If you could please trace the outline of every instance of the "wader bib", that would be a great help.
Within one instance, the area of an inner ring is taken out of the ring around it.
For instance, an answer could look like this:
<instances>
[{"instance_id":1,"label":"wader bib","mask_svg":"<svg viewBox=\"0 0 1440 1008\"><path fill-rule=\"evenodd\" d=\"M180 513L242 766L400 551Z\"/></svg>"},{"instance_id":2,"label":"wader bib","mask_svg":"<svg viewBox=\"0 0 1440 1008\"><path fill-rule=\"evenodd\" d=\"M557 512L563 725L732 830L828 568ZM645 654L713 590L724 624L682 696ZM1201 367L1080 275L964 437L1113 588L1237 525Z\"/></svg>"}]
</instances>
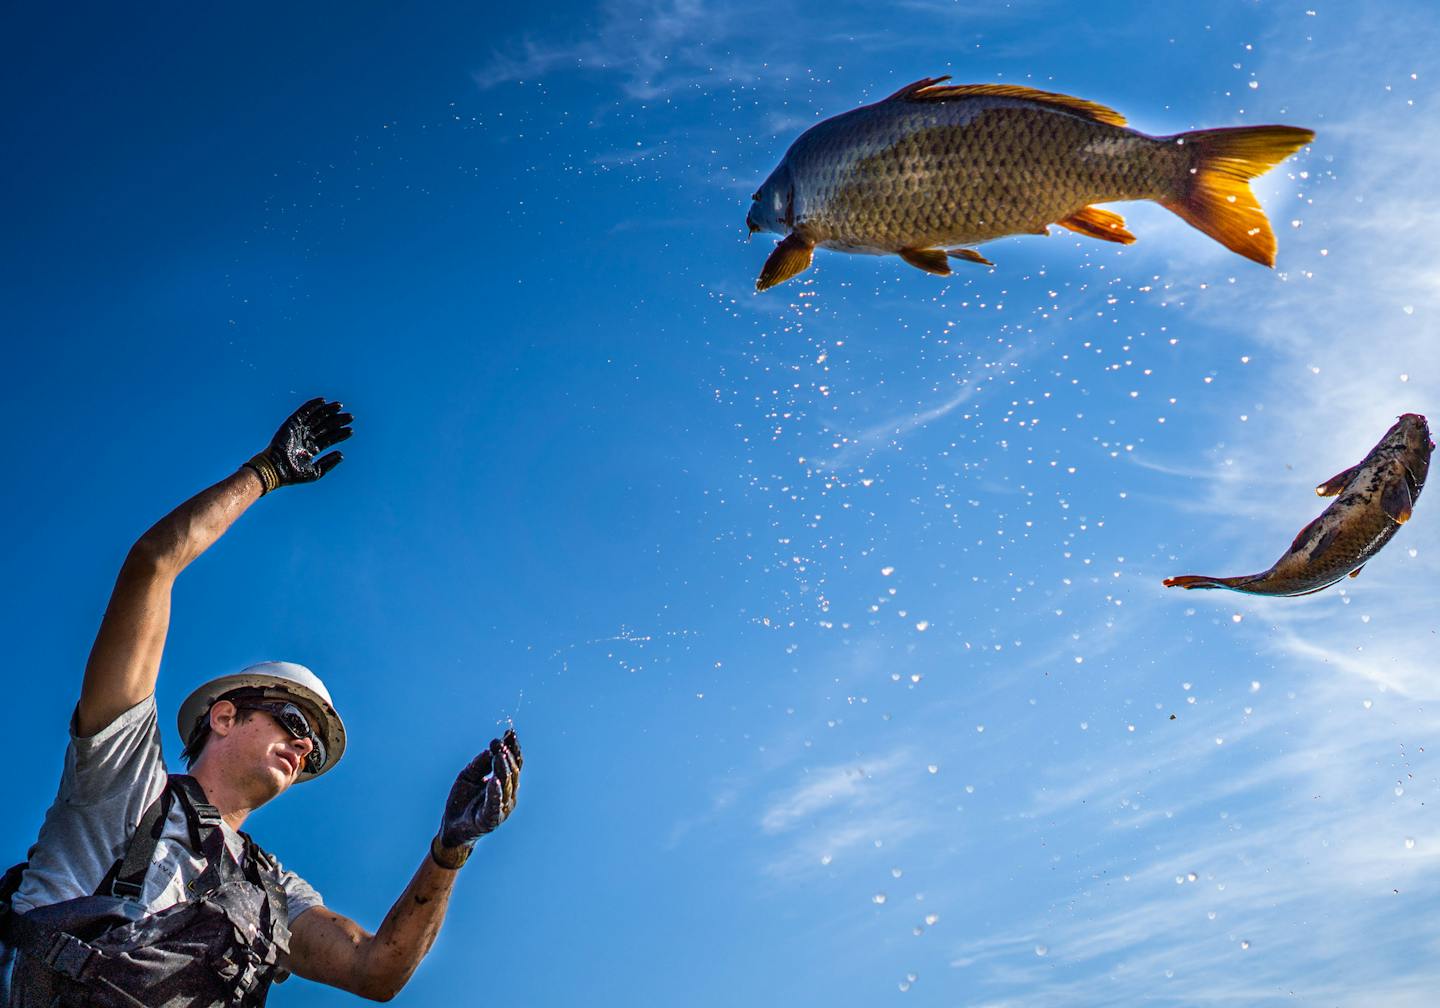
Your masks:
<instances>
[{"instance_id":1,"label":"wader bib","mask_svg":"<svg viewBox=\"0 0 1440 1008\"><path fill-rule=\"evenodd\" d=\"M166 789L144 813L123 857L105 877L95 895L76 898L16 915L9 908L23 865L7 872L0 894L0 1008L252 1008L263 1005L270 985L289 976L279 964L289 947L287 902L276 861L245 836L244 866L237 864L225 845L220 816L193 777L171 774ZM150 915L138 901L145 877L171 807L179 799L189 828L192 848L208 862L201 875L187 885L188 899Z\"/></svg>"}]
</instances>

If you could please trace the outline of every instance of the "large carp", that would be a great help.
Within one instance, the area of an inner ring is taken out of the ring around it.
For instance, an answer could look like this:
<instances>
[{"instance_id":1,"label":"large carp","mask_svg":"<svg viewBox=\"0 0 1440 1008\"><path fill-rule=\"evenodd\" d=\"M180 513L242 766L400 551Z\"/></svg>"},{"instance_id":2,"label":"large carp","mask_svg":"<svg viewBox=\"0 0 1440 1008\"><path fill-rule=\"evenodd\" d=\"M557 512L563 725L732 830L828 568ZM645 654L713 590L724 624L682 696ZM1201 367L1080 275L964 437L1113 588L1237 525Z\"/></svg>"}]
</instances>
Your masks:
<instances>
[{"instance_id":1,"label":"large carp","mask_svg":"<svg viewBox=\"0 0 1440 1008\"><path fill-rule=\"evenodd\" d=\"M989 265L989 261L968 246L1013 234L1044 234L1051 223L1100 239L1123 243L1135 241L1120 215L1092 204L1130 200L1154 200L1240 255L1272 267L1276 240L1248 182L1312 140L1313 130L1275 125L1211 129L1155 138L1125 127L1125 117L1107 107L1077 98L1016 85L941 85L948 77L919 80L883 100L825 120L800 135L755 195L746 220L751 232L768 231L786 235L762 267L756 289L772 288L808 268L816 246L857 253L894 254L927 273L949 275L949 256Z\"/></svg>"},{"instance_id":2,"label":"large carp","mask_svg":"<svg viewBox=\"0 0 1440 1008\"><path fill-rule=\"evenodd\" d=\"M1365 563L1376 554L1409 518L1423 486L1433 448L1425 416L1404 413L1362 461L1315 488L1318 495L1338 498L1296 536L1288 551L1264 573L1235 577L1183 576L1166 579L1163 585L1187 588L1223 588L1259 595L1292 596L1309 594L1334 584L1346 575L1357 576Z\"/></svg>"}]
</instances>

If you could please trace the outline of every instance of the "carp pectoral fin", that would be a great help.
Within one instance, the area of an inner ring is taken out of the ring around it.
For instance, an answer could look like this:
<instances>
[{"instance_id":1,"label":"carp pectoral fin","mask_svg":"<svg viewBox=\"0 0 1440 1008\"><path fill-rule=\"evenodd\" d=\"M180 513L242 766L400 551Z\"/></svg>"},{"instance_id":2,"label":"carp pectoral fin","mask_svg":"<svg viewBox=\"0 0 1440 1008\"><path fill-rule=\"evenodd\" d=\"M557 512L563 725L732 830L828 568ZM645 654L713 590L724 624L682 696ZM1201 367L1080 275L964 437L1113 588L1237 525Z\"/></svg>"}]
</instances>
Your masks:
<instances>
[{"instance_id":1,"label":"carp pectoral fin","mask_svg":"<svg viewBox=\"0 0 1440 1008\"><path fill-rule=\"evenodd\" d=\"M814 244L792 233L777 244L775 249L767 259L756 282L756 291L764 291L788 280L807 269L812 264Z\"/></svg>"},{"instance_id":2,"label":"carp pectoral fin","mask_svg":"<svg viewBox=\"0 0 1440 1008\"><path fill-rule=\"evenodd\" d=\"M1333 544L1340 534L1340 527L1337 525L1322 535L1309 551L1310 557L1312 560L1318 557L1322 554Z\"/></svg>"},{"instance_id":3,"label":"carp pectoral fin","mask_svg":"<svg viewBox=\"0 0 1440 1008\"><path fill-rule=\"evenodd\" d=\"M987 266L993 266L993 263L977 251L972 249L958 248L945 251L947 256Z\"/></svg>"},{"instance_id":4,"label":"carp pectoral fin","mask_svg":"<svg viewBox=\"0 0 1440 1008\"><path fill-rule=\"evenodd\" d=\"M902 249L897 253L904 261L917 268L931 274L946 276L951 274L947 254L944 250L934 249Z\"/></svg>"},{"instance_id":5,"label":"carp pectoral fin","mask_svg":"<svg viewBox=\"0 0 1440 1008\"><path fill-rule=\"evenodd\" d=\"M1351 572L1347 575L1351 578L1356 578L1364 568L1364 563Z\"/></svg>"},{"instance_id":6,"label":"carp pectoral fin","mask_svg":"<svg viewBox=\"0 0 1440 1008\"><path fill-rule=\"evenodd\" d=\"M1399 479L1393 481L1386 486L1381 495L1381 506L1385 513L1398 524L1404 524L1410 519L1413 507L1413 501L1408 485L1404 479Z\"/></svg>"},{"instance_id":7,"label":"carp pectoral fin","mask_svg":"<svg viewBox=\"0 0 1440 1008\"><path fill-rule=\"evenodd\" d=\"M1313 533L1317 531L1324 517L1323 514L1304 527L1300 531L1293 540L1288 552L1292 553L1299 552L1312 535Z\"/></svg>"},{"instance_id":8,"label":"carp pectoral fin","mask_svg":"<svg viewBox=\"0 0 1440 1008\"><path fill-rule=\"evenodd\" d=\"M1316 487L1316 494L1323 497L1334 496L1342 492L1359 472L1362 464L1358 464L1338 474Z\"/></svg>"},{"instance_id":9,"label":"carp pectoral fin","mask_svg":"<svg viewBox=\"0 0 1440 1008\"><path fill-rule=\"evenodd\" d=\"M1158 200L1163 206L1236 253L1270 268L1274 265L1276 243L1269 222L1248 183L1314 139L1313 130L1287 126L1269 125L1265 126L1220 128L1188 132L1169 139L1191 150L1190 163L1176 183L1175 192Z\"/></svg>"},{"instance_id":10,"label":"carp pectoral fin","mask_svg":"<svg viewBox=\"0 0 1440 1008\"><path fill-rule=\"evenodd\" d=\"M1217 578L1206 576L1186 575L1164 579L1162 585L1166 587L1181 587L1187 589L1206 588L1233 588L1232 584L1226 583L1237 579L1229 578Z\"/></svg>"},{"instance_id":11,"label":"carp pectoral fin","mask_svg":"<svg viewBox=\"0 0 1440 1008\"><path fill-rule=\"evenodd\" d=\"M1092 205L1054 223L1075 232L1103 240L1126 244L1132 243L1136 240L1134 235L1125 228L1124 218L1119 214Z\"/></svg>"}]
</instances>

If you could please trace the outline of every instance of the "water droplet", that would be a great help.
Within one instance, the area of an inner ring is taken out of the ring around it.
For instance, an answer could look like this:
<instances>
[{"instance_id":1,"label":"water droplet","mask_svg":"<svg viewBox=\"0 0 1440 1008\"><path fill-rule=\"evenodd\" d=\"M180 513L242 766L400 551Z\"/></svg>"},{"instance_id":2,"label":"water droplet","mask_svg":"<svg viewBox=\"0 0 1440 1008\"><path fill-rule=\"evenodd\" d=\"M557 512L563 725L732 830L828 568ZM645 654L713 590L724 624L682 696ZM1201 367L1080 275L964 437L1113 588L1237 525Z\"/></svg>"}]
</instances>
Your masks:
<instances>
[{"instance_id":1,"label":"water droplet","mask_svg":"<svg viewBox=\"0 0 1440 1008\"><path fill-rule=\"evenodd\" d=\"M933 926L938 922L939 918L938 914L927 914L925 918L925 924L928 926Z\"/></svg>"},{"instance_id":2,"label":"water droplet","mask_svg":"<svg viewBox=\"0 0 1440 1008\"><path fill-rule=\"evenodd\" d=\"M1368 710L1372 709L1373 705L1373 701L1369 699L1362 700L1362 705L1364 709Z\"/></svg>"},{"instance_id":3,"label":"water droplet","mask_svg":"<svg viewBox=\"0 0 1440 1008\"><path fill-rule=\"evenodd\" d=\"M1393 790L1396 797L1403 796L1404 792L1404 788L1400 785L1396 785Z\"/></svg>"},{"instance_id":4,"label":"water droplet","mask_svg":"<svg viewBox=\"0 0 1440 1008\"><path fill-rule=\"evenodd\" d=\"M886 566L881 568L881 572L882 576L888 576L892 575L895 569L893 566Z\"/></svg>"},{"instance_id":5,"label":"water droplet","mask_svg":"<svg viewBox=\"0 0 1440 1008\"><path fill-rule=\"evenodd\" d=\"M891 873L892 877L898 879L902 877L903 871L899 867L895 867L891 869Z\"/></svg>"},{"instance_id":6,"label":"water droplet","mask_svg":"<svg viewBox=\"0 0 1440 1008\"><path fill-rule=\"evenodd\" d=\"M1241 940L1240 944L1241 950L1248 950L1251 946L1250 940Z\"/></svg>"},{"instance_id":7,"label":"water droplet","mask_svg":"<svg viewBox=\"0 0 1440 1008\"><path fill-rule=\"evenodd\" d=\"M915 624L915 629L920 632L925 632L929 626L929 622L925 620L921 620Z\"/></svg>"},{"instance_id":8,"label":"water droplet","mask_svg":"<svg viewBox=\"0 0 1440 1008\"><path fill-rule=\"evenodd\" d=\"M1186 877L1187 881L1192 882L1192 883L1198 881L1198 874L1192 871L1192 872L1187 873Z\"/></svg>"},{"instance_id":9,"label":"water droplet","mask_svg":"<svg viewBox=\"0 0 1440 1008\"><path fill-rule=\"evenodd\" d=\"M1236 613L1231 616L1232 622L1237 624L1243 621L1243 617L1240 613Z\"/></svg>"},{"instance_id":10,"label":"water droplet","mask_svg":"<svg viewBox=\"0 0 1440 1008\"><path fill-rule=\"evenodd\" d=\"M1048 946L1041 944L1036 944L1034 950L1036 957L1045 957L1048 953Z\"/></svg>"},{"instance_id":11,"label":"water droplet","mask_svg":"<svg viewBox=\"0 0 1440 1008\"><path fill-rule=\"evenodd\" d=\"M872 898L872 902L878 905L883 905L887 900L887 895L883 892L877 892Z\"/></svg>"},{"instance_id":12,"label":"water droplet","mask_svg":"<svg viewBox=\"0 0 1440 1008\"><path fill-rule=\"evenodd\" d=\"M827 853L821 856L820 861L821 865L830 865L834 857L831 854Z\"/></svg>"},{"instance_id":13,"label":"water droplet","mask_svg":"<svg viewBox=\"0 0 1440 1008\"><path fill-rule=\"evenodd\" d=\"M1412 837L1404 837L1404 845L1407 850L1415 848L1415 839Z\"/></svg>"},{"instance_id":14,"label":"water droplet","mask_svg":"<svg viewBox=\"0 0 1440 1008\"><path fill-rule=\"evenodd\" d=\"M1252 680L1250 684L1250 689L1251 693L1260 691L1261 686L1260 682Z\"/></svg>"},{"instance_id":15,"label":"water droplet","mask_svg":"<svg viewBox=\"0 0 1440 1008\"><path fill-rule=\"evenodd\" d=\"M938 773L939 768L937 764L928 764L927 769L930 774L934 774Z\"/></svg>"}]
</instances>

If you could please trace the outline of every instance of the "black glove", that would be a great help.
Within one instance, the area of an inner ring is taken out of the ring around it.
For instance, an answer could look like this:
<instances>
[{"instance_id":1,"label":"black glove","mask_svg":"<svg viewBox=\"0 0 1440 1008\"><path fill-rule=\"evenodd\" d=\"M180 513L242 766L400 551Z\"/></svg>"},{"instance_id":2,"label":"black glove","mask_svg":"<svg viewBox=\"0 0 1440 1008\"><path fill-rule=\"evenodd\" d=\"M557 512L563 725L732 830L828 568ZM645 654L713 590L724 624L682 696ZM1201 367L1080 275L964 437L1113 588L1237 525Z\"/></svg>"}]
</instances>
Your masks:
<instances>
[{"instance_id":1,"label":"black glove","mask_svg":"<svg viewBox=\"0 0 1440 1008\"><path fill-rule=\"evenodd\" d=\"M317 481L344 458L337 450L315 460L316 455L349 438L353 432L348 425L353 421L352 414L341 412L342 404L318 397L305 403L282 424L268 447L244 464L255 471L262 484L262 495L282 486Z\"/></svg>"},{"instance_id":2,"label":"black glove","mask_svg":"<svg viewBox=\"0 0 1440 1008\"><path fill-rule=\"evenodd\" d=\"M496 739L460 772L448 796L439 833L432 843L432 858L443 867L456 870L464 863L477 840L498 827L514 809L523 759L516 734L511 730L505 733L503 740Z\"/></svg>"}]
</instances>

